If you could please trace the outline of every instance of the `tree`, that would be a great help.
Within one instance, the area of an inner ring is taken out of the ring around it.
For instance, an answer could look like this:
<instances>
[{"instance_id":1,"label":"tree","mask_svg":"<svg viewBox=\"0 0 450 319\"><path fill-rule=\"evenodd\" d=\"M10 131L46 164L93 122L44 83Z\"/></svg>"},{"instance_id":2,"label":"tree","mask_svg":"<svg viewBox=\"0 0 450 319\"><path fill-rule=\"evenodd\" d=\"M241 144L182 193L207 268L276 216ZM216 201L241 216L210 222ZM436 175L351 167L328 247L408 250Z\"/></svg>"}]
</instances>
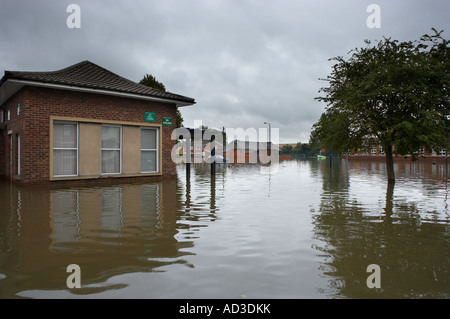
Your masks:
<instances>
[{"instance_id":1,"label":"tree","mask_svg":"<svg viewBox=\"0 0 450 319\"><path fill-rule=\"evenodd\" d=\"M166 92L166 88L165 88L164 84L156 80L156 78L152 75L146 74L143 79L140 80L139 84L141 84L161 91ZM177 107L176 114L176 124L175 122L176 127L182 127L183 125L183 118L181 113Z\"/></svg>"},{"instance_id":2,"label":"tree","mask_svg":"<svg viewBox=\"0 0 450 319\"><path fill-rule=\"evenodd\" d=\"M282 151L286 153L291 153L293 149L293 146L288 144L282 146Z\"/></svg>"},{"instance_id":3,"label":"tree","mask_svg":"<svg viewBox=\"0 0 450 319\"><path fill-rule=\"evenodd\" d=\"M181 113L177 107L176 114L176 127L183 127L183 121L184 121Z\"/></svg>"},{"instance_id":4,"label":"tree","mask_svg":"<svg viewBox=\"0 0 450 319\"><path fill-rule=\"evenodd\" d=\"M166 92L166 88L165 88L164 84L156 80L156 78L152 75L146 74L142 80L139 83L146 86L156 89L161 91Z\"/></svg>"},{"instance_id":5,"label":"tree","mask_svg":"<svg viewBox=\"0 0 450 319\"><path fill-rule=\"evenodd\" d=\"M339 153L362 147L382 146L385 153L389 183L395 183L393 164L393 155L411 155L414 160L418 157L418 149L424 148L429 151L433 150L449 149L449 111L450 53L449 42L441 37L441 33L432 28L435 34L431 36L425 35L416 41L402 42L385 38L372 46L370 41L365 41L366 47L352 50L350 58L337 57L330 59L338 62L332 67L332 73L325 79L329 86L320 89L325 95L315 99L327 103L325 111L313 126L310 139L311 145L320 145Z\"/></svg>"}]
</instances>

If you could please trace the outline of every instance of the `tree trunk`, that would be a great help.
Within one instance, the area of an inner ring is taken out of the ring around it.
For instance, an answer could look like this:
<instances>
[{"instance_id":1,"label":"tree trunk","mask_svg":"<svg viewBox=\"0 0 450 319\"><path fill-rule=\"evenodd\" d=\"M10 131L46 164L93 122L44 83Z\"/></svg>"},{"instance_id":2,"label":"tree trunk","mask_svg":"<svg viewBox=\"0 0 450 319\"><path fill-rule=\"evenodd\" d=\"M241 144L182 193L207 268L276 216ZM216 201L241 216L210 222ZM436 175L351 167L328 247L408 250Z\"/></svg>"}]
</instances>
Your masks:
<instances>
[{"instance_id":1,"label":"tree trunk","mask_svg":"<svg viewBox=\"0 0 450 319\"><path fill-rule=\"evenodd\" d=\"M390 225L392 223L393 205L394 185L395 187L394 183L388 183L387 188L386 197L385 216L385 221L386 225Z\"/></svg>"},{"instance_id":2,"label":"tree trunk","mask_svg":"<svg viewBox=\"0 0 450 319\"><path fill-rule=\"evenodd\" d=\"M391 184L395 184L394 164L393 159L392 145L390 145L386 147L385 146L386 163L388 179L388 183Z\"/></svg>"}]
</instances>

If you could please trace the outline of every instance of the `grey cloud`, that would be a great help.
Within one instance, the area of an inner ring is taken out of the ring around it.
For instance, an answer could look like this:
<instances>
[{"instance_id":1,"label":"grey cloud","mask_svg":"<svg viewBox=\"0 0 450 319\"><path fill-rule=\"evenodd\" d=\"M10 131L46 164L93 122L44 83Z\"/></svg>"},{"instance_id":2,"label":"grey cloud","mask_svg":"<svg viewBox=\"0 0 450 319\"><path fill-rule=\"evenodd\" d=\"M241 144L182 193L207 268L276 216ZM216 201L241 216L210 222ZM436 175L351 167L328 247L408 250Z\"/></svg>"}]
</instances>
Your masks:
<instances>
[{"instance_id":1,"label":"grey cloud","mask_svg":"<svg viewBox=\"0 0 450 319\"><path fill-rule=\"evenodd\" d=\"M259 0L241 0L89 1L85 0L51 1L0 0L0 72L7 70L55 70L87 59L134 81L138 81L147 73L152 74L171 91L193 97L198 103L194 106L181 109L186 125L192 126L195 119L202 119L205 125L212 127L264 127L264 121L269 121L280 130L281 142L306 142L312 124L317 121L325 106L314 100L324 83L317 78L326 77L332 64L327 59L339 55L345 55L350 50L363 44L364 39L380 39L385 35L404 40L415 40L434 27L450 31L447 15L450 5L447 0L424 1L420 0L369 0L314 1L286 0L275 1ZM370 29L366 27L367 5L377 3L381 6L382 29ZM68 29L65 24L67 16L66 8L72 2L81 6L81 29Z\"/></svg>"}]
</instances>

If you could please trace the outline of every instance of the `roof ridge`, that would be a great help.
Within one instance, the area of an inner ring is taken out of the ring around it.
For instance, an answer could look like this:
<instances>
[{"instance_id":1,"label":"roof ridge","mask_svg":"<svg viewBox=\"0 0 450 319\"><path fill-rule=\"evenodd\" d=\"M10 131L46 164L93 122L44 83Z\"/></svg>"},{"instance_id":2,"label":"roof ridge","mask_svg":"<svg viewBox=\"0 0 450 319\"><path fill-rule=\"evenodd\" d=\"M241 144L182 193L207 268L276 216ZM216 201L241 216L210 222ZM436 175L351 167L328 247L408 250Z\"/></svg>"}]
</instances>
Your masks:
<instances>
[{"instance_id":1,"label":"roof ridge","mask_svg":"<svg viewBox=\"0 0 450 319\"><path fill-rule=\"evenodd\" d=\"M133 81L115 73L103 67L88 60L85 60L69 66L65 68L54 71L5 71L5 75L0 82L0 86L8 79L23 80L66 85L71 85L71 86L106 90L152 97L182 101L191 104L196 103L194 99L167 91L159 90Z\"/></svg>"},{"instance_id":2,"label":"roof ridge","mask_svg":"<svg viewBox=\"0 0 450 319\"><path fill-rule=\"evenodd\" d=\"M95 64L87 60L83 60L85 61L82 61L64 68L58 70L52 71L6 71L5 69L5 76L7 73L12 75L13 74L44 74L42 73L50 74L54 74L61 73L64 71L66 71L74 68L84 63L88 62L93 64Z\"/></svg>"}]
</instances>

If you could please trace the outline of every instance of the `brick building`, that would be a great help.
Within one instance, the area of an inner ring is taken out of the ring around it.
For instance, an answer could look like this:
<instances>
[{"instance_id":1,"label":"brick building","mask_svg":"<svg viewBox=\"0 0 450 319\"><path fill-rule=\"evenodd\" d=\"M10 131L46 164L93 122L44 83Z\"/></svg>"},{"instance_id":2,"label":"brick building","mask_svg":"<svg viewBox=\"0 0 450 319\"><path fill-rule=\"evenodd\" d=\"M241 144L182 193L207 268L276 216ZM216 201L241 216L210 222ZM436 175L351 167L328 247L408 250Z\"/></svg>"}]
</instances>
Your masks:
<instances>
[{"instance_id":1,"label":"brick building","mask_svg":"<svg viewBox=\"0 0 450 319\"><path fill-rule=\"evenodd\" d=\"M271 156L275 156L279 159L279 154L280 150L276 145L270 142L255 142L235 140L227 144L225 155L226 158L233 163L267 163L275 159Z\"/></svg>"},{"instance_id":2,"label":"brick building","mask_svg":"<svg viewBox=\"0 0 450 319\"><path fill-rule=\"evenodd\" d=\"M88 61L84 61L61 70L52 72L16 72L6 71L0 82L0 177L22 184L45 184L59 181L65 183L75 181L100 180L116 178L158 178L176 175L175 165L171 159L171 151L176 142L170 138L175 125L177 108L195 104L195 99L168 92L164 92L130 81Z\"/></svg>"},{"instance_id":3,"label":"brick building","mask_svg":"<svg viewBox=\"0 0 450 319\"><path fill-rule=\"evenodd\" d=\"M342 159L343 158L362 160L369 160L376 161L378 160L385 161L385 152L381 146L375 146L369 149L361 149L353 150L346 154L342 155ZM443 164L447 163L447 154L446 150L441 150L429 152L423 147L416 151L417 156L416 161L419 162L427 162L437 164L435 163ZM409 155L405 156L397 155L393 155L394 162L412 162L412 157Z\"/></svg>"}]
</instances>

